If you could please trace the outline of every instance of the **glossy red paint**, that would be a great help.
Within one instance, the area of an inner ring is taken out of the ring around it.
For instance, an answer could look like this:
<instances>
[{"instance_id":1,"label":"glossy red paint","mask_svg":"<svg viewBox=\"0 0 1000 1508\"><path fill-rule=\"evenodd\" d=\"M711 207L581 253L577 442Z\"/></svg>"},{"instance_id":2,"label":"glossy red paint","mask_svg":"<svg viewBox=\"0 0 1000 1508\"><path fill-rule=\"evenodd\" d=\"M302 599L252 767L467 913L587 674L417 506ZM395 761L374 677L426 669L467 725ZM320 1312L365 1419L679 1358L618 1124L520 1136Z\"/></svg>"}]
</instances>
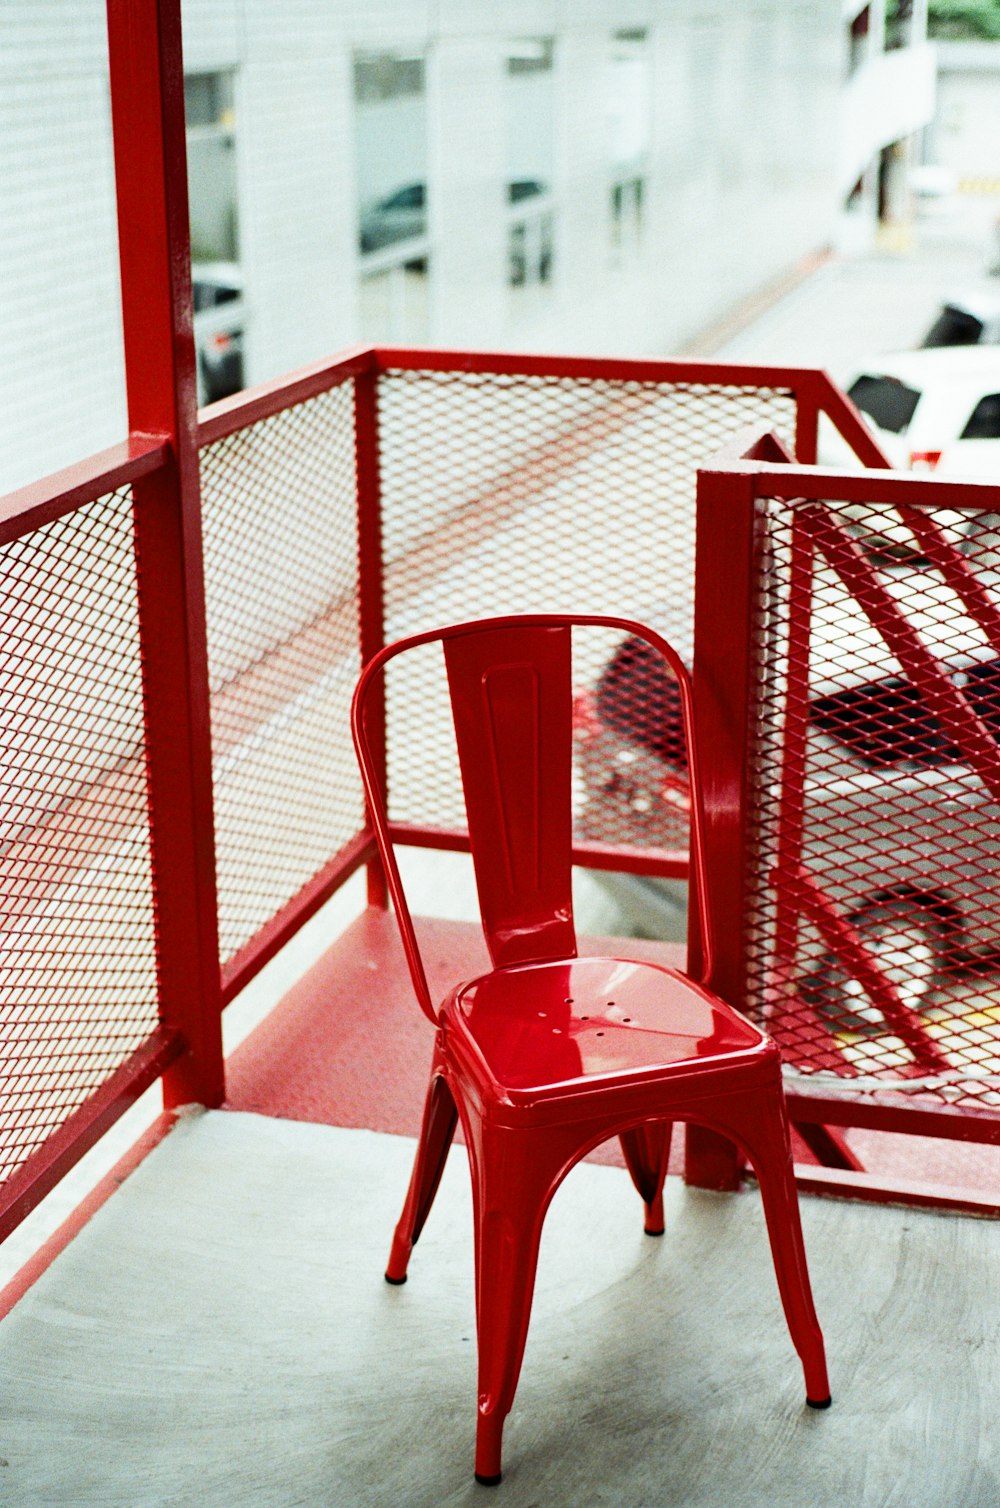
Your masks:
<instances>
[{"instance_id":1,"label":"glossy red paint","mask_svg":"<svg viewBox=\"0 0 1000 1508\"><path fill-rule=\"evenodd\" d=\"M147 750L150 826L154 871L160 1016L166 1025L180 1031L187 1050L164 1076L165 1105L220 1104L224 1091L204 585L202 558L180 0L108 0L108 30L129 434L151 435L169 444L169 463L133 484Z\"/></svg>"},{"instance_id":2,"label":"glossy red paint","mask_svg":"<svg viewBox=\"0 0 1000 1508\"><path fill-rule=\"evenodd\" d=\"M385 588L382 542L382 519L379 445L377 376L373 365L355 378L355 453L358 499L358 603L361 664L367 664L384 646ZM384 686L380 684L371 701L368 712L368 732L383 784L386 777L386 717ZM386 880L378 856L372 856L367 865L367 888L369 904L386 907L388 899Z\"/></svg>"},{"instance_id":3,"label":"glossy red paint","mask_svg":"<svg viewBox=\"0 0 1000 1508\"><path fill-rule=\"evenodd\" d=\"M476 1238L479 1395L475 1472L481 1482L500 1481L502 1428L513 1401L526 1339L541 1228L551 1196L572 1167L598 1143L617 1135L644 1206L647 1232L663 1230L662 1188L673 1120L695 1120L743 1147L757 1170L786 1318L804 1367L807 1397L817 1407L830 1402L823 1343L812 1302L799 1220L777 1049L763 1032L685 974L630 958L578 958L570 892L571 630L596 623L640 636L663 655L679 684L691 784L693 889L698 898L696 928L703 973L711 979L713 931L702 850L701 787L689 675L675 653L658 635L627 619L546 615L488 620L413 636L381 651L361 675L353 707L354 734L372 817L417 998L437 1029L431 1077L413 1175L385 1274L390 1282L404 1282L411 1250L429 1213L458 1121L462 1122L473 1181ZM494 968L474 980L456 983L438 1010L433 1002L393 850L379 765L366 731L366 703L388 662L411 649L438 641L443 643L484 929Z\"/></svg>"},{"instance_id":4,"label":"glossy red paint","mask_svg":"<svg viewBox=\"0 0 1000 1508\"><path fill-rule=\"evenodd\" d=\"M0 497L0 545L5 544L72 512L99 497L136 483L140 478L162 468L168 459L169 452L166 441L138 436L110 448L48 477Z\"/></svg>"},{"instance_id":5,"label":"glossy red paint","mask_svg":"<svg viewBox=\"0 0 1000 1508\"><path fill-rule=\"evenodd\" d=\"M750 480L700 472L697 493L695 632L693 678L697 744L701 765L705 820L704 860L717 921L718 941L712 984L724 997L738 1006L744 997L742 922L748 873L743 858L746 842L745 825L749 730L745 719L732 719L731 707L747 707L752 683L750 604L751 586L758 568L759 545ZM744 1162L736 1145L725 1146L703 1128L688 1128L685 1178L693 1185L717 1189L738 1187ZM691 949L697 945L697 933L689 938L689 966L697 968Z\"/></svg>"}]
</instances>

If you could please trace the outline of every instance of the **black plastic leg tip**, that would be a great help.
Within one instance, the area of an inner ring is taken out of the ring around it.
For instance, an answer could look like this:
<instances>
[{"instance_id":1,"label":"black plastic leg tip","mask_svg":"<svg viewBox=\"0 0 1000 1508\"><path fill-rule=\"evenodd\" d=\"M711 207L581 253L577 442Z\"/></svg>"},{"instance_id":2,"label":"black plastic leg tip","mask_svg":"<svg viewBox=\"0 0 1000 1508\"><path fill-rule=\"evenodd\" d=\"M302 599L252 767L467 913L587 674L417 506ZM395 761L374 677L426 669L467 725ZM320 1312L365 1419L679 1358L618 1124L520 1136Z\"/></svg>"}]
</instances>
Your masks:
<instances>
[{"instance_id":1,"label":"black plastic leg tip","mask_svg":"<svg viewBox=\"0 0 1000 1508\"><path fill-rule=\"evenodd\" d=\"M407 1275L405 1274L401 1277L393 1277L388 1274L390 1273L385 1273L385 1281L390 1284L396 1286L400 1286L406 1283L407 1279Z\"/></svg>"},{"instance_id":2,"label":"black plastic leg tip","mask_svg":"<svg viewBox=\"0 0 1000 1508\"><path fill-rule=\"evenodd\" d=\"M814 1409L821 1410L827 1409L831 1406L832 1400L832 1396L828 1396L824 1399L816 1400L807 1397L806 1402L809 1407Z\"/></svg>"},{"instance_id":3,"label":"black plastic leg tip","mask_svg":"<svg viewBox=\"0 0 1000 1508\"><path fill-rule=\"evenodd\" d=\"M664 1235L665 1231L665 1227L653 1228L648 1227L644 1227L644 1232L647 1236L654 1237L660 1237Z\"/></svg>"},{"instance_id":4,"label":"black plastic leg tip","mask_svg":"<svg viewBox=\"0 0 1000 1508\"><path fill-rule=\"evenodd\" d=\"M483 1486L492 1487L498 1485L502 1479L502 1473L497 1473L493 1475L486 1475L474 1472L476 1482Z\"/></svg>"}]
</instances>

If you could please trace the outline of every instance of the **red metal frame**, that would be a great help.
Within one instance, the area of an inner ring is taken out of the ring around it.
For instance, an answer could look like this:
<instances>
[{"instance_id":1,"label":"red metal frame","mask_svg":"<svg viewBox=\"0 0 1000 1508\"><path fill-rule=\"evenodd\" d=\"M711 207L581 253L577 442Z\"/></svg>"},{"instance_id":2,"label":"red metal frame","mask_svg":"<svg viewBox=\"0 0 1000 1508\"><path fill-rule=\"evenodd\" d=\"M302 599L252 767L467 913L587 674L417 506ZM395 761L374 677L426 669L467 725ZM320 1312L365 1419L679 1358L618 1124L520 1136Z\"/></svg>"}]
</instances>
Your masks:
<instances>
[{"instance_id":1,"label":"red metal frame","mask_svg":"<svg viewBox=\"0 0 1000 1508\"><path fill-rule=\"evenodd\" d=\"M749 603L755 576L745 568L743 541L758 499L795 502L789 612L789 683L802 676L807 662L813 549L820 547L862 607L991 790L1000 794L997 742L879 584L865 557L824 505L845 501L893 503L995 648L1000 627L997 612L960 553L951 546L930 514L937 510L998 511L998 489L985 483L936 480L877 471L841 473L768 458L765 435L742 435L711 468L700 473L695 666L705 665L698 690L707 714L715 703L720 730L746 727L752 702L740 654L726 659L730 619L708 609L710 602ZM901 1002L848 923L797 866L802 816L804 734L785 728L779 862L786 885L777 916L775 953L779 988L783 959L793 954L798 907L806 908L829 942L866 981L923 1071L939 1071L945 1064L938 1046ZM844 1088L809 1084L805 1074L787 1084L788 1113L810 1144L834 1126L867 1128L985 1143L1000 1143L1000 1114L980 1107L914 1105L903 1092L889 1090L876 1096L851 1089L850 1070L839 1063ZM732 837L728 860L712 878L721 938L742 937L741 893L735 879L752 864L744 775L745 751L731 732L706 744L705 775L709 846L719 826ZM800 1182L821 1191L993 1212L994 1204L950 1188L927 1189L851 1172L841 1161L843 1171L799 1169ZM745 960L739 947L728 986L738 1007L745 1003ZM713 1186L719 1169L691 1167L695 1180ZM788 885L797 879L798 899L791 905Z\"/></svg>"},{"instance_id":2,"label":"red metal frame","mask_svg":"<svg viewBox=\"0 0 1000 1508\"><path fill-rule=\"evenodd\" d=\"M354 385L356 423L360 655L368 663L383 645L385 574L381 542L378 411L379 379L389 371L480 373L561 380L786 390L797 402L796 446L801 461L815 460L819 418L826 413L868 467L887 464L856 410L824 373L777 366L357 347L218 404L198 416L191 308L180 0L108 0L107 10L117 192L129 440L0 500L0 543L9 542L116 489L131 486L134 505L157 935L160 1031L107 1081L0 1195L2 1235L158 1073L164 1074L165 1104L218 1104L224 1094L220 1010L359 865L369 864L369 901L386 905L385 882L373 859L373 833L366 826L219 971L209 706L197 451L349 381ZM731 696L742 696L749 670L745 654L730 655L703 635L694 676L702 683L706 783L710 790L709 865L725 909L738 910L744 879L731 862L743 841L743 790L731 775L746 735L725 721ZM785 461L779 447L764 436L745 453L747 518L737 551L726 537L726 553L747 591L754 561L752 496L781 495L766 479ZM587 843L573 848L574 862L646 873L684 874L684 855ZM737 1168L724 1143L692 1149L692 1172L725 1183ZM808 496L870 497L870 482L811 472ZM463 836L413 826L394 834L399 840L439 847L464 847ZM738 966L729 935L719 937L718 978L738 998ZM698 608L703 620L731 610L731 602L700 566L705 599ZM989 611L970 579L956 585L982 622ZM710 567L722 540L702 546ZM879 496L893 497L892 478L884 478ZM898 493L903 503L913 499L912 481ZM963 562L947 563L958 584Z\"/></svg>"},{"instance_id":3,"label":"red metal frame","mask_svg":"<svg viewBox=\"0 0 1000 1508\"><path fill-rule=\"evenodd\" d=\"M108 34L114 137L126 382L130 433L154 435L169 443L169 462L134 482L135 539L143 659L151 840L154 870L160 1018L181 1032L187 1051L164 1077L165 1105L221 1103L224 1093L216 907L210 730L196 414L196 378L192 312L180 0L108 0Z\"/></svg>"}]
</instances>

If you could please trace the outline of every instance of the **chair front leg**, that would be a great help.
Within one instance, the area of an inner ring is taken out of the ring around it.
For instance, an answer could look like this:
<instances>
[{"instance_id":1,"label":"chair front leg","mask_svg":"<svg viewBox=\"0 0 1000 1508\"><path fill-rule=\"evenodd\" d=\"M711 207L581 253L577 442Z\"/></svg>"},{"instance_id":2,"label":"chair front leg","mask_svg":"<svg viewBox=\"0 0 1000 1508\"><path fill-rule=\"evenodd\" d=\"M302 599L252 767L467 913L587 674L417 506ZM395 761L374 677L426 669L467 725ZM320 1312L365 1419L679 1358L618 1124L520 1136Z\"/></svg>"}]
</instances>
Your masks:
<instances>
[{"instance_id":1,"label":"chair front leg","mask_svg":"<svg viewBox=\"0 0 1000 1508\"><path fill-rule=\"evenodd\" d=\"M566 1168L564 1157L539 1144L537 1133L482 1126L470 1162L476 1184L475 1198L479 1375L475 1476L485 1486L500 1482L503 1426L515 1395L528 1330L541 1231L548 1203Z\"/></svg>"},{"instance_id":2,"label":"chair front leg","mask_svg":"<svg viewBox=\"0 0 1000 1508\"><path fill-rule=\"evenodd\" d=\"M730 1096L713 1108L720 1111L725 1120L713 1120L713 1125L741 1144L753 1165L759 1183L778 1287L790 1334L803 1366L807 1403L814 1408L827 1408L831 1401L823 1337L811 1292L783 1093L779 1080L756 1091Z\"/></svg>"}]
</instances>

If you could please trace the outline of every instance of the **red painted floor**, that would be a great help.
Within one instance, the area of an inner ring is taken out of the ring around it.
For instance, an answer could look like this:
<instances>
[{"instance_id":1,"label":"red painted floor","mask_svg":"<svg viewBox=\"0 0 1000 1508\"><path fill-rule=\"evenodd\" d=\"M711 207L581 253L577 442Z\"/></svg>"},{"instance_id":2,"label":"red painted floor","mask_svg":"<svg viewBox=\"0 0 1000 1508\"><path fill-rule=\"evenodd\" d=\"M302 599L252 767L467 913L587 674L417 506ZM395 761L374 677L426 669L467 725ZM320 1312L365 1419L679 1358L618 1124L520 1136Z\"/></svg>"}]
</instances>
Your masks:
<instances>
[{"instance_id":1,"label":"red painted floor","mask_svg":"<svg viewBox=\"0 0 1000 1508\"><path fill-rule=\"evenodd\" d=\"M418 1133L431 1057L433 1032L414 999L393 915L370 909L345 932L227 1061L227 1107L298 1120L414 1136ZM467 923L422 919L417 924L432 996L439 999L457 980L472 977L490 966L481 930ZM620 953L677 967L684 965L683 946L631 939L581 938L580 953ZM616 1140L597 1148L591 1160L624 1166ZM676 1135L669 1170L679 1174L683 1163L683 1136ZM795 1161L813 1163L815 1158L796 1137Z\"/></svg>"},{"instance_id":2,"label":"red painted floor","mask_svg":"<svg viewBox=\"0 0 1000 1508\"><path fill-rule=\"evenodd\" d=\"M344 933L227 1061L228 1108L299 1120L413 1136L419 1129L432 1049L432 1029L416 1005L392 914L368 910ZM977 1198L995 1202L1000 1185L1000 1147L965 1144L930 1138L851 1130L848 1140L868 1171L886 1181L931 1183L966 1189ZM424 920L417 923L432 994L440 998L457 979L472 977L489 966L480 928L466 923ZM581 953L616 952L677 966L684 964L683 947L628 939L581 939ZM623 1165L617 1142L603 1144L592 1156L598 1162ZM793 1132L795 1162L815 1165L816 1159ZM678 1174L682 1169L683 1136L676 1135L669 1170Z\"/></svg>"},{"instance_id":3,"label":"red painted floor","mask_svg":"<svg viewBox=\"0 0 1000 1508\"><path fill-rule=\"evenodd\" d=\"M418 1134L431 1058L433 1030L415 1002L393 915L370 910L355 922L227 1061L227 1108L410 1136ZM480 929L467 923L421 920L417 926L432 996L439 998L458 980L483 972L490 965ZM580 953L619 953L682 967L685 949L681 946L629 940L581 938ZM594 1160L623 1165L616 1141L598 1148ZM683 1139L677 1136L670 1171L680 1171Z\"/></svg>"}]
</instances>

